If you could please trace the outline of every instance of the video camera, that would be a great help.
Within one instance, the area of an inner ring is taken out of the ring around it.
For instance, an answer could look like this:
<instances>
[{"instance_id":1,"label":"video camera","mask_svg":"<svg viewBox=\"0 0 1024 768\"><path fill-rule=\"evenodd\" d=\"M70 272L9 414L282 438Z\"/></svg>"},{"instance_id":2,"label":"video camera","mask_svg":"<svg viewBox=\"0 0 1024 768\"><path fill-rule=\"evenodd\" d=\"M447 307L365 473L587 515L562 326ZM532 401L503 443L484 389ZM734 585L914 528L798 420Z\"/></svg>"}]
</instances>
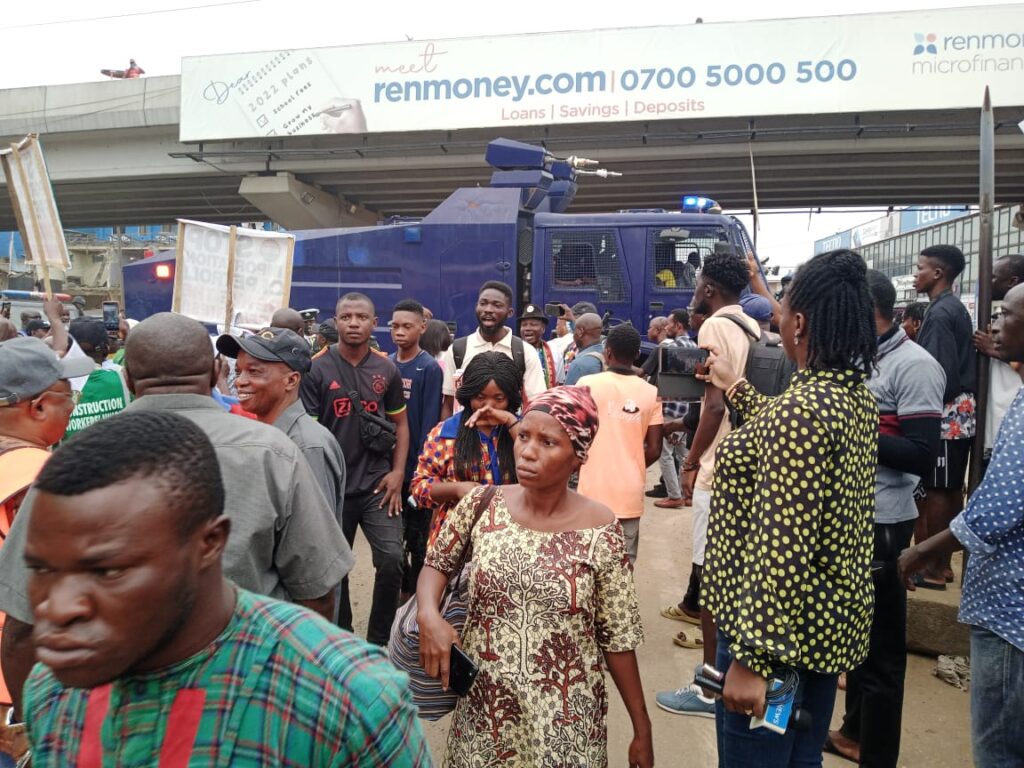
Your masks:
<instances>
[{"instance_id":1,"label":"video camera","mask_svg":"<svg viewBox=\"0 0 1024 768\"><path fill-rule=\"evenodd\" d=\"M763 718L751 717L750 729L765 728L781 735L785 734L790 723L797 730L808 730L812 723L812 715L799 707L793 708L795 695L800 684L799 674L791 668L784 667L777 670L768 681L765 713ZM726 674L706 663L697 669L694 683L721 696L724 689Z\"/></svg>"}]
</instances>

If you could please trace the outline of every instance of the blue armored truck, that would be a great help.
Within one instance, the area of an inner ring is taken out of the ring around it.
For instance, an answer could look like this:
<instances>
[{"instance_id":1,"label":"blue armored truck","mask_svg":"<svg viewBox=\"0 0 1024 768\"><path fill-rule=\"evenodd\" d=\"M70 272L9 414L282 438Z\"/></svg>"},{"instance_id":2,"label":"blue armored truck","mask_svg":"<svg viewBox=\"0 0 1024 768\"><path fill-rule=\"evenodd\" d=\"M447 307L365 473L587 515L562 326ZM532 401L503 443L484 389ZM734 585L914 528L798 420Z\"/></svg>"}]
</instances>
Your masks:
<instances>
[{"instance_id":1,"label":"blue armored truck","mask_svg":"<svg viewBox=\"0 0 1024 768\"><path fill-rule=\"evenodd\" d=\"M476 326L474 310L479 286L486 280L499 279L514 287L518 313L528 304L539 306L590 301L613 323L629 321L643 331L651 317L688 304L703 260L715 251L745 254L755 249L744 227L735 217L724 215L713 201L697 196L683 196L679 211L643 209L597 214L566 214L583 176L609 173L588 168L592 160L554 158L542 147L501 139L490 143L485 159L495 169L489 187L459 188L423 219L396 218L373 227L296 231L290 307L320 307L320 321L332 316L336 300L347 291L360 291L373 299L383 322L376 335L382 348L391 348L389 333L383 323L395 302L411 296L430 308L436 318L455 323L457 336L471 332ZM126 315L138 319L170 309L175 258L173 252L127 265L123 270Z\"/></svg>"}]
</instances>

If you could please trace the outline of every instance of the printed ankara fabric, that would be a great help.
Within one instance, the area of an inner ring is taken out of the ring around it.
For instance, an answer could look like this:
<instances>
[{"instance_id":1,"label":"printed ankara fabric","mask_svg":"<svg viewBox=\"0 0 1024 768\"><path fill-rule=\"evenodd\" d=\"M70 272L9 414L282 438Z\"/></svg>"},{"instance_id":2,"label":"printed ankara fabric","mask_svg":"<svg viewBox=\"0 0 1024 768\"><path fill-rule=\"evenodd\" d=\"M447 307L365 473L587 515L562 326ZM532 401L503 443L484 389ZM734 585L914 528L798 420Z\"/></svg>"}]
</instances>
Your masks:
<instances>
[{"instance_id":1,"label":"printed ankara fabric","mask_svg":"<svg viewBox=\"0 0 1024 768\"><path fill-rule=\"evenodd\" d=\"M472 539L473 557L468 588L468 615L461 646L480 667L480 673L468 696L457 704L449 734L445 765L467 768L500 765L553 765L578 768L601 768L607 765L606 700L602 651L619 652L635 649L643 640L637 600L618 522L595 528L555 533L530 530L512 521L500 488L491 506L472 528L476 491L455 507L427 555L426 564L447 574L455 564L468 537Z\"/></svg>"}]
</instances>

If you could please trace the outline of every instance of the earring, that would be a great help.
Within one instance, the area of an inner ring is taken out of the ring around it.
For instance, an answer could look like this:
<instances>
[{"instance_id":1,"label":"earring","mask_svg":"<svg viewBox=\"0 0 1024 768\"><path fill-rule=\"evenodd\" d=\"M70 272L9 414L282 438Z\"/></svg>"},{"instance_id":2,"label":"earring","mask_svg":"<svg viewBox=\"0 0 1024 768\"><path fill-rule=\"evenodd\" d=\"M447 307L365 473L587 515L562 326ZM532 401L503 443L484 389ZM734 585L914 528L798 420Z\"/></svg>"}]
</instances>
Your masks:
<instances>
[{"instance_id":1,"label":"earring","mask_svg":"<svg viewBox=\"0 0 1024 768\"><path fill-rule=\"evenodd\" d=\"M799 334L796 334L794 338L794 342L797 346L798 345L800 344L801 338Z\"/></svg>"}]
</instances>

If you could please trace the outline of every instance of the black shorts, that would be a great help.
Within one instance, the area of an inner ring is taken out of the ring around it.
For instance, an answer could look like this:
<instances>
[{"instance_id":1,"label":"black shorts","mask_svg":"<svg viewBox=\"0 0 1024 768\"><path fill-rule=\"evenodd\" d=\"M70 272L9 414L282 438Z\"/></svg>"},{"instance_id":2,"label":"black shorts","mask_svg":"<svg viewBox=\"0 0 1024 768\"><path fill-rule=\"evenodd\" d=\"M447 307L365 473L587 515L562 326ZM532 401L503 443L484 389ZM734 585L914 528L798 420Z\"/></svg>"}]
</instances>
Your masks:
<instances>
[{"instance_id":1,"label":"black shorts","mask_svg":"<svg viewBox=\"0 0 1024 768\"><path fill-rule=\"evenodd\" d=\"M971 447L973 447L974 439L959 439L957 440L940 440L935 466L932 472L922 478L922 483L925 489L938 489L955 490L964 488Z\"/></svg>"}]
</instances>

